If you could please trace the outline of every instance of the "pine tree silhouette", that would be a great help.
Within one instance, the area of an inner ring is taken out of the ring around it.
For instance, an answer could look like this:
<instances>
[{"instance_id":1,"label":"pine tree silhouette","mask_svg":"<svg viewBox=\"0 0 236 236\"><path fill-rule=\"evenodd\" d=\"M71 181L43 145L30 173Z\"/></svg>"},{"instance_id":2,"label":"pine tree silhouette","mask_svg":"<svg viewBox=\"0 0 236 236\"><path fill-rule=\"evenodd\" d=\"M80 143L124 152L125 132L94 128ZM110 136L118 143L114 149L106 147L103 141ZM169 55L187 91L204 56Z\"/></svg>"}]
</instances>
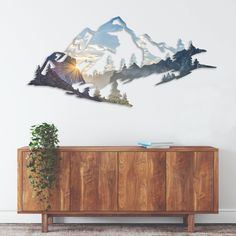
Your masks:
<instances>
[{"instance_id":1,"label":"pine tree silhouette","mask_svg":"<svg viewBox=\"0 0 236 236\"><path fill-rule=\"evenodd\" d=\"M127 94L125 92L122 97L122 104L126 105L130 105L130 104L127 98Z\"/></svg>"},{"instance_id":2,"label":"pine tree silhouette","mask_svg":"<svg viewBox=\"0 0 236 236\"><path fill-rule=\"evenodd\" d=\"M106 64L104 70L104 72L109 71L115 70L114 63L111 56L109 55L107 58Z\"/></svg>"},{"instance_id":3,"label":"pine tree silhouette","mask_svg":"<svg viewBox=\"0 0 236 236\"><path fill-rule=\"evenodd\" d=\"M111 102L115 103L119 103L121 99L121 94L119 89L118 91L118 85L117 81L114 81L112 85L111 92L109 96L108 95L108 100Z\"/></svg>"},{"instance_id":4,"label":"pine tree silhouette","mask_svg":"<svg viewBox=\"0 0 236 236\"><path fill-rule=\"evenodd\" d=\"M123 71L122 70L126 64L125 61L125 59L123 57L120 62L120 66L119 71Z\"/></svg>"},{"instance_id":5,"label":"pine tree silhouette","mask_svg":"<svg viewBox=\"0 0 236 236\"><path fill-rule=\"evenodd\" d=\"M41 69L39 65L38 66L35 72L35 78L40 78L41 74Z\"/></svg>"},{"instance_id":6,"label":"pine tree silhouette","mask_svg":"<svg viewBox=\"0 0 236 236\"><path fill-rule=\"evenodd\" d=\"M137 64L137 60L135 55L134 52L131 56L130 60L129 67L133 65L133 64Z\"/></svg>"},{"instance_id":7,"label":"pine tree silhouette","mask_svg":"<svg viewBox=\"0 0 236 236\"><path fill-rule=\"evenodd\" d=\"M185 49L184 46L184 45L181 39L180 38L177 42L177 51L181 51Z\"/></svg>"},{"instance_id":8,"label":"pine tree silhouette","mask_svg":"<svg viewBox=\"0 0 236 236\"><path fill-rule=\"evenodd\" d=\"M194 69L198 68L199 64L200 64L198 60L196 58L194 61L194 66L193 64Z\"/></svg>"},{"instance_id":9,"label":"pine tree silhouette","mask_svg":"<svg viewBox=\"0 0 236 236\"><path fill-rule=\"evenodd\" d=\"M102 99L100 91L97 87L94 93L94 97L99 98L97 99Z\"/></svg>"}]
</instances>

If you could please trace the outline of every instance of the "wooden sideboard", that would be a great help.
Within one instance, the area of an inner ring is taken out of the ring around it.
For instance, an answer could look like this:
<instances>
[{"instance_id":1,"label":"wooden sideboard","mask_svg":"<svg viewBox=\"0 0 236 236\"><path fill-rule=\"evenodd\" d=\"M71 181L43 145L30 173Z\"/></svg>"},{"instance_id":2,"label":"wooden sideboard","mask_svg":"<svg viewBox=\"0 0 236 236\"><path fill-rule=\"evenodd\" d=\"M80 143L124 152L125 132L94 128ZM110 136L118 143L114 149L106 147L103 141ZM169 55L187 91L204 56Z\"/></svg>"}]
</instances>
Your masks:
<instances>
[{"instance_id":1,"label":"wooden sideboard","mask_svg":"<svg viewBox=\"0 0 236 236\"><path fill-rule=\"evenodd\" d=\"M205 213L218 213L218 149L211 147L196 146L190 147L172 147L168 149L146 149L139 147L118 146L112 147L104 147L100 146L96 147L70 147L67 146L59 148L59 156L60 156L57 188L52 192L51 203L52 208L45 212L41 203L32 197L32 188L30 184L26 167L26 158L29 153L28 147L18 148L18 213L23 213L42 214L42 232L48 232L48 224L52 223L53 217L58 216L162 216L182 216L189 232L194 232L194 215Z\"/></svg>"}]
</instances>

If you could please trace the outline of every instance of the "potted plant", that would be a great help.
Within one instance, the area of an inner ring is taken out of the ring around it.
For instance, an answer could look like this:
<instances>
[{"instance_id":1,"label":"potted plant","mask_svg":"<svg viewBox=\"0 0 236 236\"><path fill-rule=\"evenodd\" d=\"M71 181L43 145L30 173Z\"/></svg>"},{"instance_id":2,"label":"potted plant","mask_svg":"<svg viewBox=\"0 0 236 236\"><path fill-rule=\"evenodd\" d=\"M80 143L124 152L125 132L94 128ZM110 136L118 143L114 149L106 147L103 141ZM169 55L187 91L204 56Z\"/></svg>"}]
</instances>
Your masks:
<instances>
[{"instance_id":1,"label":"potted plant","mask_svg":"<svg viewBox=\"0 0 236 236\"><path fill-rule=\"evenodd\" d=\"M58 148L57 144L59 143L58 136L58 130L54 124L43 123L38 125L33 125L31 128L31 140L29 144L30 153L27 159L27 170L29 174L29 179L34 191L34 195L44 204L44 208L46 211L51 208L50 199L51 191L56 185L57 180L58 164L59 159L58 154Z\"/></svg>"}]
</instances>

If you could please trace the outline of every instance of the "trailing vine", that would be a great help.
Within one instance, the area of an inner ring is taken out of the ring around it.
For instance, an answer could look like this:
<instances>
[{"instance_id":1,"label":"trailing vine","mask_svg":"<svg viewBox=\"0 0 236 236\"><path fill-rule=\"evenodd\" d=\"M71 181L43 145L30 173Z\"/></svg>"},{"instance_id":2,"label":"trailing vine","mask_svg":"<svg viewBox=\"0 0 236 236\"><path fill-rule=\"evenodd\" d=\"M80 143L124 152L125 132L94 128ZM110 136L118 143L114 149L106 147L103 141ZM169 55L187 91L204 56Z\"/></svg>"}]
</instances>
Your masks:
<instances>
[{"instance_id":1,"label":"trailing vine","mask_svg":"<svg viewBox=\"0 0 236 236\"><path fill-rule=\"evenodd\" d=\"M42 123L42 124L31 126L31 140L29 144L30 153L27 159L27 168L29 175L29 179L34 191L34 196L38 198L44 205L45 210L51 209L50 199L51 191L56 185L57 180L58 164L59 157L58 156L58 148L57 144L59 143L58 136L58 130L54 124Z\"/></svg>"}]
</instances>

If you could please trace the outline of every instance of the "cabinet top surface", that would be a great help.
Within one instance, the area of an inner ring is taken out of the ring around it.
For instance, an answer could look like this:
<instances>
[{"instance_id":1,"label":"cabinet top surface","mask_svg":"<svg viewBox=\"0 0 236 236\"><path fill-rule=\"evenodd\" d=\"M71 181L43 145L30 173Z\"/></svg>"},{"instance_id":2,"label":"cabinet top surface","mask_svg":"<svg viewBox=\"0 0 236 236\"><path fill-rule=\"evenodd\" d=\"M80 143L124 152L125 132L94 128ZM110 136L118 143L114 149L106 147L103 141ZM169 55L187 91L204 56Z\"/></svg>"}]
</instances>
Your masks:
<instances>
[{"instance_id":1,"label":"cabinet top surface","mask_svg":"<svg viewBox=\"0 0 236 236\"><path fill-rule=\"evenodd\" d=\"M110 151L115 151L113 152L122 151L128 152L131 151L137 151L141 152L152 151L169 151L167 152L174 151L218 151L218 149L214 147L208 146L172 146L169 148L145 148L137 146L59 146L59 150L64 151L105 151L103 152ZM26 146L18 149L18 150L23 151L28 151L30 147Z\"/></svg>"}]
</instances>

